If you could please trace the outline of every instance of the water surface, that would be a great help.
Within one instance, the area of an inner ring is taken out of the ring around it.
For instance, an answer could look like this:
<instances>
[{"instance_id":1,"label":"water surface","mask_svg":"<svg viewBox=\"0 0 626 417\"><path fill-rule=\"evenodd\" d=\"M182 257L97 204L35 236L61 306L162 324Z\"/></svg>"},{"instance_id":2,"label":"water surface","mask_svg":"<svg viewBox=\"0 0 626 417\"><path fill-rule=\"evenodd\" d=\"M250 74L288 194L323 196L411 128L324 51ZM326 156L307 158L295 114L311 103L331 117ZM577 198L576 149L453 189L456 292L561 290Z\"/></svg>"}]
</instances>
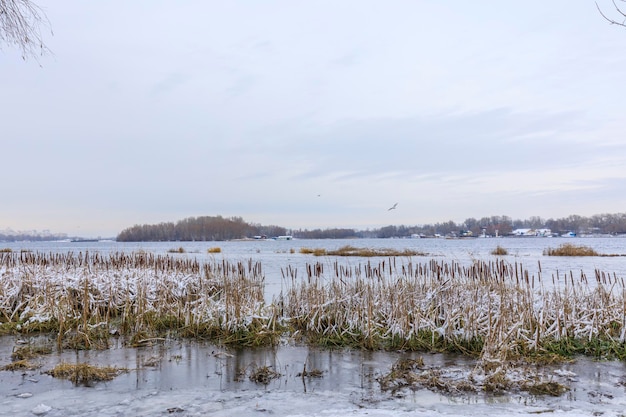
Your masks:
<instances>
[{"instance_id":1,"label":"water surface","mask_svg":"<svg viewBox=\"0 0 626 417\"><path fill-rule=\"evenodd\" d=\"M116 346L105 351L66 351L40 357L41 368L33 371L0 371L0 416L32 416L40 412L48 416L229 416L233 415L312 416L527 416L541 414L620 416L626 408L626 368L623 362L578 358L574 363L556 365L543 370L546 376L561 380L571 386L571 392L559 397L534 396L516 391L506 395L442 393L422 389L407 389L394 393L381 390L377 378L388 372L394 361L419 354L398 352L334 351L301 346L285 345L273 348L229 350L196 341L174 341L143 348L128 348L118 341ZM626 276L626 260L622 257L545 257L542 251L567 243L589 246L604 254L626 254L626 238L476 238L471 239L386 239L131 243L103 242L71 242L5 243L0 246L44 252L131 252L140 250L166 255L170 249L184 248L185 253L169 255L195 258L201 261L226 259L231 262L253 260L261 262L266 279L266 297L269 301L283 290L285 283L281 271L291 265L303 278L306 264L318 262L330 265L334 262L351 265L381 262L379 258L346 258L316 257L299 253L301 247L332 250L348 244L356 247L414 249L427 255L398 260L404 262L457 262L467 266L475 261L503 259L508 262L522 264L533 276L541 273L545 280L554 275L585 273L591 278L598 269L622 279ZM60 361L125 367L129 370L112 381L76 387L70 382L53 378L45 373ZM464 375L475 365L471 359L461 356L423 354L426 365ZM21 342L45 343L41 340L5 336L0 339L0 367L10 363L12 350ZM267 366L282 375L265 385L251 381L249 377L254 368ZM323 373L320 378L303 378L298 375L306 365L308 370L317 369ZM497 245L507 249L510 255L496 257L490 253ZM209 254L207 249L220 246L221 253Z\"/></svg>"}]
</instances>

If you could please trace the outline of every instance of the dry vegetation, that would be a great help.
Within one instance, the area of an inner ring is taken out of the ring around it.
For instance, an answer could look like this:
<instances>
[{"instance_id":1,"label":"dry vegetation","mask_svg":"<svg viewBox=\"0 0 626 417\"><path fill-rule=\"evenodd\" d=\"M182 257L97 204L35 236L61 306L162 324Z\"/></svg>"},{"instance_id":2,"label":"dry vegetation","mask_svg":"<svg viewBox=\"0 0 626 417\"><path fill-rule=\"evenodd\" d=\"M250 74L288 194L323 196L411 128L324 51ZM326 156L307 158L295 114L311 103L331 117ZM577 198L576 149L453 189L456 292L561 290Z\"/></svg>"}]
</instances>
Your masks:
<instances>
[{"instance_id":1,"label":"dry vegetation","mask_svg":"<svg viewBox=\"0 0 626 417\"><path fill-rule=\"evenodd\" d=\"M245 345L271 344L279 333L274 306L264 306L263 277L260 264L253 262L232 264L225 261L200 264L194 260L138 252L133 254L114 253L107 256L86 253L72 254L0 253L0 273L3 278L0 284L0 333L57 332L58 347L77 349L106 348L108 339L113 335L126 336L131 344L140 345L160 337L193 337L218 339L224 342Z\"/></svg>"},{"instance_id":2,"label":"dry vegetation","mask_svg":"<svg viewBox=\"0 0 626 417\"><path fill-rule=\"evenodd\" d=\"M343 256L366 257L377 257L400 256L425 256L426 254L421 252L405 249L401 251L388 248L359 248L347 245L335 250L330 251L320 248L310 249L312 248L301 248L299 253L306 254L312 254L316 256Z\"/></svg>"},{"instance_id":3,"label":"dry vegetation","mask_svg":"<svg viewBox=\"0 0 626 417\"><path fill-rule=\"evenodd\" d=\"M423 359L420 357L416 359L401 359L394 363L389 372L376 378L383 391L389 391L393 393L406 388L414 390L424 388L434 391L456 394L470 392L476 392L501 393L507 391L525 391L533 395L542 395L559 396L571 389L566 384L558 380L558 375L543 375L533 367L521 366L512 371L506 372L501 368L487 375L482 368L466 371L458 368L446 369L436 366L425 366Z\"/></svg>"},{"instance_id":4,"label":"dry vegetation","mask_svg":"<svg viewBox=\"0 0 626 417\"><path fill-rule=\"evenodd\" d=\"M250 373L249 379L254 382L266 385L272 380L281 377L282 375L268 366L260 366L262 367L257 367Z\"/></svg>"},{"instance_id":5,"label":"dry vegetation","mask_svg":"<svg viewBox=\"0 0 626 417\"><path fill-rule=\"evenodd\" d=\"M28 360L18 360L10 363L1 367L0 368L1 371L10 371L31 370L39 369L40 365L38 363L34 363Z\"/></svg>"},{"instance_id":6,"label":"dry vegetation","mask_svg":"<svg viewBox=\"0 0 626 417\"><path fill-rule=\"evenodd\" d=\"M560 274L549 277L531 275L518 263L476 261L468 267L453 261L430 260L421 263L392 256L377 261L343 265L336 260L328 265L318 262L307 264L304 278L297 278L297 270L289 266L282 271L285 289L279 298L267 305L264 296L264 276L259 262L199 262L170 255L158 256L149 253L75 254L55 254L0 252L0 333L54 332L58 349L107 349L109 338L120 336L131 346L144 346L172 338L201 338L239 346L271 345L284 338L326 347L456 352L477 357L477 366L471 377L480 379L480 389L495 392L516 386L521 390L563 390L540 379L521 378L517 385L509 379L511 367L521 361L541 363L581 354L605 358L626 358L626 290L623 279L597 270L591 281L586 275ZM417 384L442 390L472 389L468 384L450 384L436 369L414 375L417 363L406 369L392 369L398 375L380 383L393 390L393 384ZM13 368L34 366L29 360L41 353L31 346L15 350ZM83 376L83 369L55 370L55 376L68 375L77 383L93 380L98 376ZM259 367L250 378L262 384L279 375Z\"/></svg>"},{"instance_id":7,"label":"dry vegetation","mask_svg":"<svg viewBox=\"0 0 626 417\"><path fill-rule=\"evenodd\" d=\"M491 253L493 255L501 256L506 255L508 255L508 250L498 245Z\"/></svg>"},{"instance_id":8,"label":"dry vegetation","mask_svg":"<svg viewBox=\"0 0 626 417\"><path fill-rule=\"evenodd\" d=\"M127 369L105 366L96 366L85 363L72 364L66 363L60 363L51 370L46 372L48 374L56 378L64 379L72 381L75 385L90 385L96 382L105 381L109 381L113 379L121 373L127 372Z\"/></svg>"},{"instance_id":9,"label":"dry vegetation","mask_svg":"<svg viewBox=\"0 0 626 417\"><path fill-rule=\"evenodd\" d=\"M184 248L182 247L180 247L178 248L169 249L168 252L169 253L181 253L181 254L186 252Z\"/></svg>"},{"instance_id":10,"label":"dry vegetation","mask_svg":"<svg viewBox=\"0 0 626 417\"><path fill-rule=\"evenodd\" d=\"M355 266L343 266L336 262L329 274L325 274L323 264L308 265L306 279L297 280L293 271L284 274L292 279L285 300L284 313L295 334L312 343L328 346L350 346L372 349L398 349L424 351L452 351L475 355L486 360L496 359L499 363L515 357L553 354L564 356L582 353L604 357L609 356L626 357L625 341L626 333L624 310L626 303L623 279L597 271L591 284L583 273L577 280L573 274L554 276L547 282L540 276L532 276L518 264L512 265L505 262L476 262L470 267L434 260L420 264L407 263L397 264L394 257L376 264L371 263Z\"/></svg>"},{"instance_id":11,"label":"dry vegetation","mask_svg":"<svg viewBox=\"0 0 626 417\"><path fill-rule=\"evenodd\" d=\"M317 256L324 256L327 254L326 249L322 248L309 248L303 247L299 250L301 254L311 254Z\"/></svg>"},{"instance_id":12,"label":"dry vegetation","mask_svg":"<svg viewBox=\"0 0 626 417\"><path fill-rule=\"evenodd\" d=\"M551 256L602 256L592 248L585 246L581 245L579 246L568 243L560 245L558 248L548 248L544 250L544 255Z\"/></svg>"}]
</instances>

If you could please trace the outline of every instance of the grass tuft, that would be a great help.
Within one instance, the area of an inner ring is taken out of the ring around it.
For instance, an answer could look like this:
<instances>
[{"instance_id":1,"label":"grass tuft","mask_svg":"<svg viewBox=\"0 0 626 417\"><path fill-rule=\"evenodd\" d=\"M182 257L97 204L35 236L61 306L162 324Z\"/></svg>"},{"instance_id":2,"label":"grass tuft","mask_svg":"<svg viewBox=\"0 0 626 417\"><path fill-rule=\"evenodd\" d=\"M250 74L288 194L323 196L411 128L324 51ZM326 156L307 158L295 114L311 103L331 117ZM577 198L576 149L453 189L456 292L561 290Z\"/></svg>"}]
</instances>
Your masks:
<instances>
[{"instance_id":1,"label":"grass tuft","mask_svg":"<svg viewBox=\"0 0 626 417\"><path fill-rule=\"evenodd\" d=\"M51 375L56 378L69 380L78 385L90 385L96 382L112 380L120 374L129 371L125 368L120 368L105 366L95 366L84 363L74 364L64 363L60 363L51 370L44 373Z\"/></svg>"},{"instance_id":2,"label":"grass tuft","mask_svg":"<svg viewBox=\"0 0 626 417\"><path fill-rule=\"evenodd\" d=\"M599 256L601 255L592 248L585 246L581 245L579 246L568 243L560 245L558 248L548 248L544 250L543 254L549 256Z\"/></svg>"},{"instance_id":3,"label":"grass tuft","mask_svg":"<svg viewBox=\"0 0 626 417\"><path fill-rule=\"evenodd\" d=\"M274 379L278 378L282 376L281 374L275 371L268 366L261 366L263 367L258 367L253 370L250 375L249 379L254 382L266 385Z\"/></svg>"},{"instance_id":4,"label":"grass tuft","mask_svg":"<svg viewBox=\"0 0 626 417\"><path fill-rule=\"evenodd\" d=\"M508 250L498 245L491 253L493 255L508 255Z\"/></svg>"},{"instance_id":5,"label":"grass tuft","mask_svg":"<svg viewBox=\"0 0 626 417\"><path fill-rule=\"evenodd\" d=\"M521 389L528 392L533 395L547 395L557 397L571 390L569 387L565 385L555 381L541 381L539 382L527 382L521 385Z\"/></svg>"},{"instance_id":6,"label":"grass tuft","mask_svg":"<svg viewBox=\"0 0 626 417\"><path fill-rule=\"evenodd\" d=\"M299 250L301 254L312 254L316 256L322 256L326 255L326 250L322 248L309 248L303 247Z\"/></svg>"},{"instance_id":7,"label":"grass tuft","mask_svg":"<svg viewBox=\"0 0 626 417\"><path fill-rule=\"evenodd\" d=\"M404 387L411 386L417 384L420 379L420 375L423 375L424 367L423 359L420 357L416 359L401 359L395 362L392 366L390 372L378 378L377 381L383 391L392 391L394 392Z\"/></svg>"},{"instance_id":8,"label":"grass tuft","mask_svg":"<svg viewBox=\"0 0 626 417\"><path fill-rule=\"evenodd\" d=\"M48 346L40 346L26 345L14 349L11 355L11 359L15 361L26 360L32 359L37 357L41 355L46 355L52 353L52 348Z\"/></svg>"},{"instance_id":9,"label":"grass tuft","mask_svg":"<svg viewBox=\"0 0 626 417\"><path fill-rule=\"evenodd\" d=\"M34 370L40 368L40 364L35 364L25 359L21 359L23 360L18 360L4 366L0 367L0 371L8 371L29 370Z\"/></svg>"},{"instance_id":10,"label":"grass tuft","mask_svg":"<svg viewBox=\"0 0 626 417\"><path fill-rule=\"evenodd\" d=\"M425 253L408 249L398 250L387 248L358 248L350 245L346 245L335 250L327 250L318 248L314 249L306 248L301 248L299 253L306 254L312 254L316 256L343 256L366 257L401 256L425 256Z\"/></svg>"}]
</instances>

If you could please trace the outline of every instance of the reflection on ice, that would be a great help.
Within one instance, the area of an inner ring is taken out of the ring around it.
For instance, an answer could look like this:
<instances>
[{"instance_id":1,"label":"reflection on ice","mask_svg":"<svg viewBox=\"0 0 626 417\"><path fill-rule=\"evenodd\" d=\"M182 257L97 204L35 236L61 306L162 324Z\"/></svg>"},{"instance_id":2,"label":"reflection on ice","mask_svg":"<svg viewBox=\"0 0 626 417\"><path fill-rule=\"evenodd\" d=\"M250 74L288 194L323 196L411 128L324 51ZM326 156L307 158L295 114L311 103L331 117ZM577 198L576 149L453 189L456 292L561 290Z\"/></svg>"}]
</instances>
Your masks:
<instances>
[{"instance_id":1,"label":"reflection on ice","mask_svg":"<svg viewBox=\"0 0 626 417\"><path fill-rule=\"evenodd\" d=\"M195 416L206 415L218 416L266 414L276 416L388 416L535 415L539 413L564 413L581 416L601 412L603 416L618 416L626 406L624 391L626 368L622 362L596 362L582 357L573 363L545 368L556 378L566 378L572 390L562 397L534 396L519 391L500 396L481 393L449 394L421 388L404 389L393 392L381 390L378 378L389 371L398 359L418 356L409 353L323 350L292 346L258 349L227 350L211 345L193 342L169 342L164 344L141 348L114 348L103 351L88 351L56 353L40 357L41 368L35 371L17 372L0 371L0 416L31 416L50 408L40 416L140 416L165 415ZM43 373L61 361L127 367L131 371L110 382L95 383L93 387L75 386L67 381L55 379ZM423 357L425 365L439 367L450 373L465 373L475 365L469 358L452 355L428 354ZM260 385L250 380L250 371L257 366L269 366L282 376ZM15 342L14 338L3 336L0 340L0 366L10 362L10 355ZM305 362L308 370L319 369L322 377L301 377Z\"/></svg>"}]
</instances>

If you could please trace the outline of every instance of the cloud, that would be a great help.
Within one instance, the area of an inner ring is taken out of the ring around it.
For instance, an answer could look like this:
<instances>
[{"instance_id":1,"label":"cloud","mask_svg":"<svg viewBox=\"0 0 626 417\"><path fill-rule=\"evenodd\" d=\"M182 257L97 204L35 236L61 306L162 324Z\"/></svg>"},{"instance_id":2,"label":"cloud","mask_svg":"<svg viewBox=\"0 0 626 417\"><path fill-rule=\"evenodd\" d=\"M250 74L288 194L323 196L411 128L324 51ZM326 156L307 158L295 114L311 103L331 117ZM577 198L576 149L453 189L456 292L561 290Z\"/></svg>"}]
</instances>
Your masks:
<instances>
[{"instance_id":1,"label":"cloud","mask_svg":"<svg viewBox=\"0 0 626 417\"><path fill-rule=\"evenodd\" d=\"M190 80L189 76L177 72L173 72L163 77L161 81L155 83L151 89L151 95L156 96L166 94L176 89L185 84Z\"/></svg>"},{"instance_id":2,"label":"cloud","mask_svg":"<svg viewBox=\"0 0 626 417\"><path fill-rule=\"evenodd\" d=\"M82 232L91 216L112 233L133 223L206 214L241 215L254 221L308 227L417 223L499 213L511 215L559 215L559 211L615 211L624 208L624 162L622 79L624 37L596 16L595 6L561 0L481 7L465 2L428 3L399 0L391 6L376 1L295 3L283 1L252 3L225 2L137 3L112 1L105 3L73 2L48 8L55 36L49 45L56 55L42 60L43 68L6 57L1 72L3 128L2 171L7 180L0 188L5 203L0 209L1 227L50 228L80 220ZM399 201L391 217L386 208Z\"/></svg>"},{"instance_id":3,"label":"cloud","mask_svg":"<svg viewBox=\"0 0 626 417\"><path fill-rule=\"evenodd\" d=\"M258 157L270 159L279 150L285 161L282 166L297 165L302 167L301 161L306 161L306 169L293 169L298 177L326 177L336 175L343 178L359 176L369 177L399 173L415 176L453 174L469 175L500 170L524 170L532 168L542 170L555 165L577 166L603 151L596 140L584 132L581 121L585 117L579 112L568 112L551 114L517 113L509 109L494 109L489 111L469 113L454 113L398 119L347 120L328 125L306 126L304 130L294 126L283 127L274 126L275 134L266 129L262 135L273 138L271 147L263 140L257 142L251 141L249 151ZM617 149L623 149L618 145L612 145Z\"/></svg>"}]
</instances>

